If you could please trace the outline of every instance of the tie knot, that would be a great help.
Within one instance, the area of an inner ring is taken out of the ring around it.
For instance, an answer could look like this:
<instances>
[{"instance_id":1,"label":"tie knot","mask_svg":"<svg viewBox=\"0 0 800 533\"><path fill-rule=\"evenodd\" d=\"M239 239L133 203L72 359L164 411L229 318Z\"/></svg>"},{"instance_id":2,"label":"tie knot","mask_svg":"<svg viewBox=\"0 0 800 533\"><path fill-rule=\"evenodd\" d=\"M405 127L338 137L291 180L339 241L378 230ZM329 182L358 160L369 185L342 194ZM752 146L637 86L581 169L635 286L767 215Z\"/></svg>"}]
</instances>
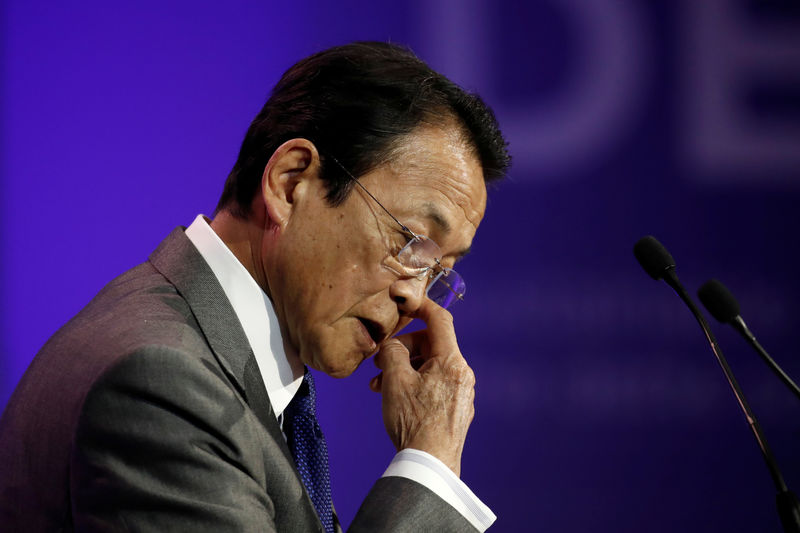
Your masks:
<instances>
[{"instance_id":1,"label":"tie knot","mask_svg":"<svg viewBox=\"0 0 800 533\"><path fill-rule=\"evenodd\" d=\"M303 384L300 386L306 390L306 394L313 403L315 403L316 395L315 384L313 376L310 372L306 369L303 379Z\"/></svg>"},{"instance_id":2,"label":"tie knot","mask_svg":"<svg viewBox=\"0 0 800 533\"><path fill-rule=\"evenodd\" d=\"M294 406L294 410L299 414L303 414L315 416L316 393L314 381L312 374L306 369L302 382L298 390L290 404Z\"/></svg>"},{"instance_id":3,"label":"tie knot","mask_svg":"<svg viewBox=\"0 0 800 533\"><path fill-rule=\"evenodd\" d=\"M303 376L303 379L292 400L286 408L285 414L290 420L296 417L303 417L316 419L317 413L317 391L314 385L314 378L306 368L306 372Z\"/></svg>"}]
</instances>

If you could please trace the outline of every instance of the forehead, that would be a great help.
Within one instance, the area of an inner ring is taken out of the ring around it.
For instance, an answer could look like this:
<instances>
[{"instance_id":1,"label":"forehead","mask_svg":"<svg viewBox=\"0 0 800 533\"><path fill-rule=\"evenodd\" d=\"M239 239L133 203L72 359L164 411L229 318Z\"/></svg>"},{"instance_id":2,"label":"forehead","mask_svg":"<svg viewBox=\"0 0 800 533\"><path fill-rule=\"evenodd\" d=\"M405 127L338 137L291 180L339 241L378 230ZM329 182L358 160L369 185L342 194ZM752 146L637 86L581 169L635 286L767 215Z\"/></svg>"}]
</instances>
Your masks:
<instances>
[{"instance_id":1,"label":"forehead","mask_svg":"<svg viewBox=\"0 0 800 533\"><path fill-rule=\"evenodd\" d=\"M412 230L427 233L447 252L468 248L471 241L484 214L486 203L486 191L482 168L472 148L465 143L459 129L455 127L431 127L419 128L404 138L398 145L390 162L364 177L370 184L381 189L381 202L386 199L388 209Z\"/></svg>"}]
</instances>

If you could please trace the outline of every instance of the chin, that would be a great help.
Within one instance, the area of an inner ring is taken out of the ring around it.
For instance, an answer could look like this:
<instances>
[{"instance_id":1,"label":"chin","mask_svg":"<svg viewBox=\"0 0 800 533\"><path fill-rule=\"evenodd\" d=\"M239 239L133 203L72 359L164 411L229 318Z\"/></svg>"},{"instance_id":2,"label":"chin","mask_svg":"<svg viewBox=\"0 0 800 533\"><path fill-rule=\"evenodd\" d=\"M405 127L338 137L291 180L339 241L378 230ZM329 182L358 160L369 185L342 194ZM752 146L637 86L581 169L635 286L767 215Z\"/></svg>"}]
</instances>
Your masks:
<instances>
[{"instance_id":1,"label":"chin","mask_svg":"<svg viewBox=\"0 0 800 533\"><path fill-rule=\"evenodd\" d=\"M328 375L333 378L340 379L348 377L354 372L355 368L351 369L345 369L339 370L339 369L328 371L323 371Z\"/></svg>"},{"instance_id":2,"label":"chin","mask_svg":"<svg viewBox=\"0 0 800 533\"><path fill-rule=\"evenodd\" d=\"M312 362L306 363L311 367L328 375L334 378L340 379L350 376L368 356L361 354L348 353L336 356L318 354L314 357Z\"/></svg>"}]
</instances>

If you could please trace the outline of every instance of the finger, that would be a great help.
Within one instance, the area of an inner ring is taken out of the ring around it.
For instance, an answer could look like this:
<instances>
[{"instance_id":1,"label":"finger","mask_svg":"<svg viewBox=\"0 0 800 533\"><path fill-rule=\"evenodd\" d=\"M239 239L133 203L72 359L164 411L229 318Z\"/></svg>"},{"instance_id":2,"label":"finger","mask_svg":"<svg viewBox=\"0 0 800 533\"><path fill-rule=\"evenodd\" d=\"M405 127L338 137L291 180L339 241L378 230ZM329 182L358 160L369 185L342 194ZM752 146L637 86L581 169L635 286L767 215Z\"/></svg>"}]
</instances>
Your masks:
<instances>
[{"instance_id":1,"label":"finger","mask_svg":"<svg viewBox=\"0 0 800 533\"><path fill-rule=\"evenodd\" d=\"M446 310L427 298L414 314L414 317L422 320L427 326L427 332L426 336L430 344L430 350L433 355L448 354L458 350L452 315Z\"/></svg>"},{"instance_id":2,"label":"finger","mask_svg":"<svg viewBox=\"0 0 800 533\"><path fill-rule=\"evenodd\" d=\"M375 363L377 367L386 373L401 370L411 369L409 358L409 350L398 340L394 338L384 342L375 357Z\"/></svg>"},{"instance_id":3,"label":"finger","mask_svg":"<svg viewBox=\"0 0 800 533\"><path fill-rule=\"evenodd\" d=\"M400 342L408 351L412 358L428 351L429 345L428 338L428 334L426 330L419 330L414 332L408 333L395 337L394 339Z\"/></svg>"},{"instance_id":4,"label":"finger","mask_svg":"<svg viewBox=\"0 0 800 533\"><path fill-rule=\"evenodd\" d=\"M369 385L370 389L374 392L381 393L382 379L383 374L379 372L379 374L370 379Z\"/></svg>"}]
</instances>

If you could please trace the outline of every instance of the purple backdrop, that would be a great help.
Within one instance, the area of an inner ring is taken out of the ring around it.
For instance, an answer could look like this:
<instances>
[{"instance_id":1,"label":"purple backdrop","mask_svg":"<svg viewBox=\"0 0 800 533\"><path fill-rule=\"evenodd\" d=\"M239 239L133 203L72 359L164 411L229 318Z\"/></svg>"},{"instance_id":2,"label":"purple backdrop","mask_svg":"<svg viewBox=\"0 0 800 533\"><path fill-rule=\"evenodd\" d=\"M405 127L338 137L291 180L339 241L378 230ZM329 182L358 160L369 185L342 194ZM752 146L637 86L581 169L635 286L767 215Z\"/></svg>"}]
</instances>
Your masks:
<instances>
[{"instance_id":1,"label":"purple backdrop","mask_svg":"<svg viewBox=\"0 0 800 533\"><path fill-rule=\"evenodd\" d=\"M724 0L639 2L612 0L462 0L403 0L384 4L357 2L229 2L223 7L194 2L81 3L80 8L39 1L6 0L0 7L2 30L1 226L0 407L39 347L110 279L141 261L174 226L189 224L197 212L211 213L246 128L284 68L310 52L358 38L405 42L437 69L486 96L508 134L515 163L509 180L492 191L486 218L463 272L469 284L468 302L454 311L462 348L477 374L477 415L468 438L462 477L498 515L497 531L779 531L771 482L744 419L694 321L668 288L649 279L632 258L631 246L642 234L656 234L678 260L679 274L692 292L709 277L719 277L737 294L749 325L790 374L800 380L800 362L794 349L800 281L796 273L800 160L800 7L789 1ZM335 503L346 524L373 481L380 475L394 452L381 426L379 399L366 385L375 370L368 364L347 380L319 379L322 421L331 447ZM763 426L790 486L800 492L800 406L734 333L715 324L719 338Z\"/></svg>"}]
</instances>

